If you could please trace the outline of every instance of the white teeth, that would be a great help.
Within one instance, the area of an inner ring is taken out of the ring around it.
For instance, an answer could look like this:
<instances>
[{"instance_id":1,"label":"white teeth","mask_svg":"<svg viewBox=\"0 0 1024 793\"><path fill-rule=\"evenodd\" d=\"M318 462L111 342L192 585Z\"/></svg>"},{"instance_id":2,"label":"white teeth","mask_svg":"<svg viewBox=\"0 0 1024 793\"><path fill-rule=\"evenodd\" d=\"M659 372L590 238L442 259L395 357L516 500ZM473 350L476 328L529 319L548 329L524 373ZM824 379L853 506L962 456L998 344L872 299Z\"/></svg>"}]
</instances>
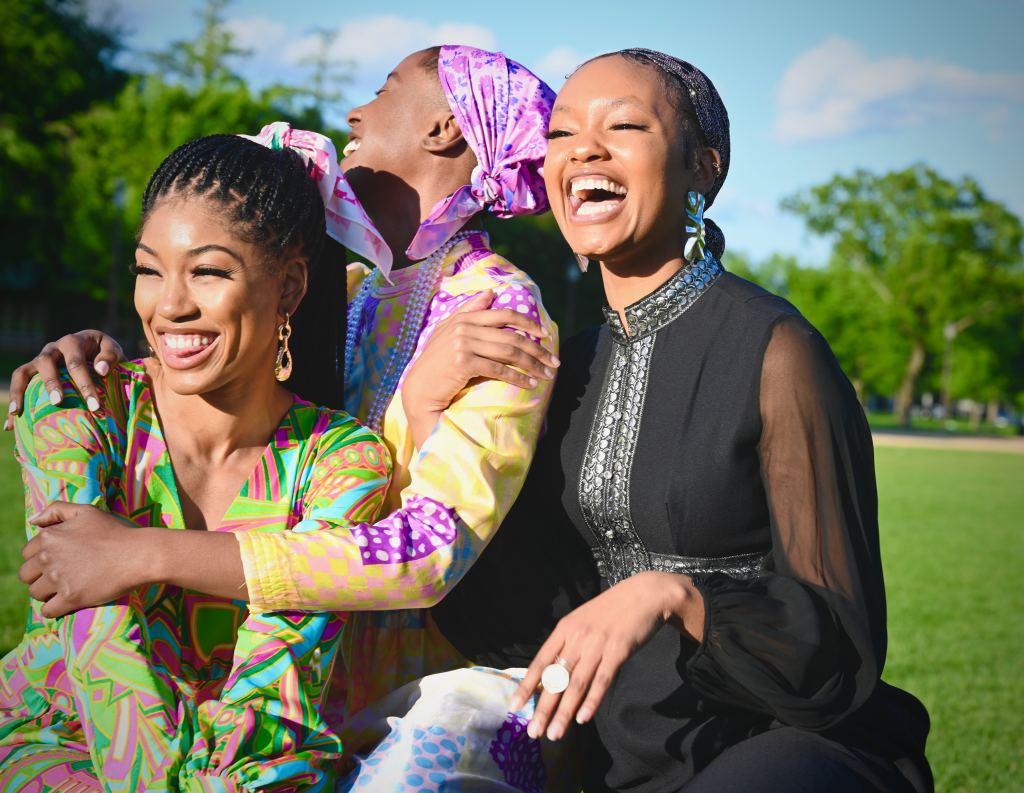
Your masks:
<instances>
[{"instance_id":1,"label":"white teeth","mask_svg":"<svg viewBox=\"0 0 1024 793\"><path fill-rule=\"evenodd\" d=\"M615 181L604 177L576 177L571 182L571 190L574 196L578 198L582 197L582 193L589 190L600 190L623 196L627 194L627 188Z\"/></svg>"},{"instance_id":2,"label":"white teeth","mask_svg":"<svg viewBox=\"0 0 1024 793\"><path fill-rule=\"evenodd\" d=\"M601 202L586 202L579 207L576 212L576 216L589 216L607 213L613 211L618 208L618 202L607 201Z\"/></svg>"},{"instance_id":3,"label":"white teeth","mask_svg":"<svg viewBox=\"0 0 1024 793\"><path fill-rule=\"evenodd\" d=\"M360 145L360 141L357 139L350 139L344 148L342 152L342 156L347 156L353 153L359 149Z\"/></svg>"},{"instance_id":4,"label":"white teeth","mask_svg":"<svg viewBox=\"0 0 1024 793\"><path fill-rule=\"evenodd\" d=\"M176 350L189 350L193 351L202 349L212 343L212 338L204 335L186 334L173 334L169 333L164 335L165 344L169 349Z\"/></svg>"}]
</instances>

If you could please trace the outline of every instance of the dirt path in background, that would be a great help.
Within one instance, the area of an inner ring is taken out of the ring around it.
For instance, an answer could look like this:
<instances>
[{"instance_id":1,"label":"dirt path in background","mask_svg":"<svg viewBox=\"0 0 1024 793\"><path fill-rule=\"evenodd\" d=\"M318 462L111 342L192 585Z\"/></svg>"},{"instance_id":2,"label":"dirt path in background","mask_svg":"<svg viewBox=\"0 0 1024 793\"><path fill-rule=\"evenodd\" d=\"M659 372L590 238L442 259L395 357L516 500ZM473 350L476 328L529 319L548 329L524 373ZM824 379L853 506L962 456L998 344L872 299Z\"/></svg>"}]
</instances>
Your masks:
<instances>
[{"instance_id":1,"label":"dirt path in background","mask_svg":"<svg viewBox=\"0 0 1024 793\"><path fill-rule=\"evenodd\" d=\"M964 436L918 432L893 431L873 431L873 440L876 447L924 448L1024 454L1024 437L1004 437Z\"/></svg>"}]
</instances>

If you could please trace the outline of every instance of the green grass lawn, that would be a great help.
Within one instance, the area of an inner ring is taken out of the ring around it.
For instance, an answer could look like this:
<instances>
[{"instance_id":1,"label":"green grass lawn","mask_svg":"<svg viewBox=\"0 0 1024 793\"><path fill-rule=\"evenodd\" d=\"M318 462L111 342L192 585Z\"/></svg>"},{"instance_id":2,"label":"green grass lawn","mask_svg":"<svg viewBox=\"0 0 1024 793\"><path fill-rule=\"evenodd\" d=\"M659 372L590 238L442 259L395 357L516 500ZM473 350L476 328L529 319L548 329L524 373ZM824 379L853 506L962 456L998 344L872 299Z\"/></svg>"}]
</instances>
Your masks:
<instances>
[{"instance_id":1,"label":"green grass lawn","mask_svg":"<svg viewBox=\"0 0 1024 793\"><path fill-rule=\"evenodd\" d=\"M877 450L883 545L889 604L889 655L885 678L916 693L927 705L933 719L929 751L940 792L1020 791L1024 765L1024 589L1024 455L882 448ZM11 648L20 636L24 615L25 591L16 577L22 541L21 481L11 453L12 437L0 435L0 648Z\"/></svg>"}]
</instances>

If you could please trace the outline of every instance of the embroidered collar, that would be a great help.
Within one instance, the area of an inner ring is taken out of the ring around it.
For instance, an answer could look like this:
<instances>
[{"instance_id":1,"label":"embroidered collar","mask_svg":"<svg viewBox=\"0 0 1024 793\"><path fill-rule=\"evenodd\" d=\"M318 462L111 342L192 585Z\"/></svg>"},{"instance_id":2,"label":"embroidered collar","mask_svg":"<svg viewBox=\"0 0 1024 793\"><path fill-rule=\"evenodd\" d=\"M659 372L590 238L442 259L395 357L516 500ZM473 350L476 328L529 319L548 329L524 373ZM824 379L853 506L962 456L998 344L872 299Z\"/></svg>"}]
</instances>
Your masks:
<instances>
[{"instance_id":1,"label":"embroidered collar","mask_svg":"<svg viewBox=\"0 0 1024 793\"><path fill-rule=\"evenodd\" d=\"M625 313L629 331L623 326L618 313L606 305L602 309L613 340L621 344L629 344L654 333L671 323L692 306L725 270L709 252L703 261L686 264L664 283L644 298L626 307Z\"/></svg>"}]
</instances>

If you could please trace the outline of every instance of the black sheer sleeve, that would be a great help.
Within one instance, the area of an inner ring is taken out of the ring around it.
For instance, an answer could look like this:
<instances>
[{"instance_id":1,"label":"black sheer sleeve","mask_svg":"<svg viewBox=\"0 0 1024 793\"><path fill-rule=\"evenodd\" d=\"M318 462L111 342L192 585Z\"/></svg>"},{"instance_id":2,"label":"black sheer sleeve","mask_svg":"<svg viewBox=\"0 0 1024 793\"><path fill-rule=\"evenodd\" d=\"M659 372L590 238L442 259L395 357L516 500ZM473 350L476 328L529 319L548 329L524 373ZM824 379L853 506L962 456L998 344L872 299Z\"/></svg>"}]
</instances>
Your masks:
<instances>
[{"instance_id":1,"label":"black sheer sleeve","mask_svg":"<svg viewBox=\"0 0 1024 793\"><path fill-rule=\"evenodd\" d=\"M783 723L818 730L830 727L864 703L878 684L886 648L884 588L879 554L876 493L870 432L853 390L823 338L799 316L791 316L774 325L764 353L759 401L763 427L758 452L771 515L773 569L758 579L745 582L714 574L698 584L706 606L705 638L686 667L692 683L711 699L773 716Z\"/></svg>"}]
</instances>

